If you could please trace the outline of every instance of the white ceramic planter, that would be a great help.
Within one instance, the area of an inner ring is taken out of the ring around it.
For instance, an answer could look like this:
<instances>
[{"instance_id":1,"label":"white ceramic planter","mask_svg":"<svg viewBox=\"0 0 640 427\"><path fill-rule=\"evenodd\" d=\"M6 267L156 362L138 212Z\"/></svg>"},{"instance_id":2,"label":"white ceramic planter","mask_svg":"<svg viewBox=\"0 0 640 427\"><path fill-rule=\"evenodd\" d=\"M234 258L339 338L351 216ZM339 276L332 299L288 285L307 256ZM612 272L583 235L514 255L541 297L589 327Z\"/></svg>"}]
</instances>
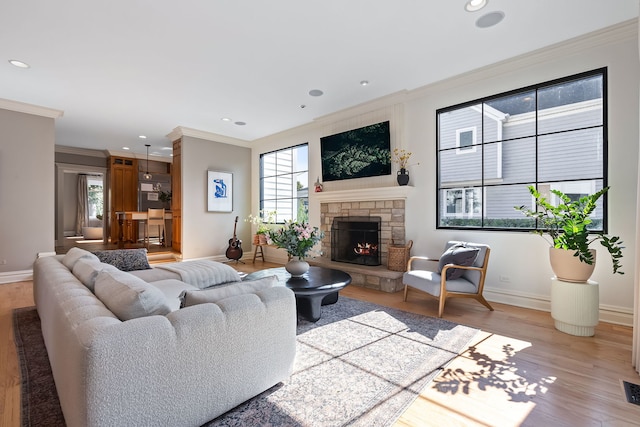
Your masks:
<instances>
[{"instance_id":1,"label":"white ceramic planter","mask_svg":"<svg viewBox=\"0 0 640 427\"><path fill-rule=\"evenodd\" d=\"M549 247L549 253L551 268L558 279L568 282L582 283L586 283L589 279L594 271L596 259L596 253L595 249L589 249L593 256L593 264L588 264L583 262L575 255L575 251Z\"/></svg>"}]
</instances>

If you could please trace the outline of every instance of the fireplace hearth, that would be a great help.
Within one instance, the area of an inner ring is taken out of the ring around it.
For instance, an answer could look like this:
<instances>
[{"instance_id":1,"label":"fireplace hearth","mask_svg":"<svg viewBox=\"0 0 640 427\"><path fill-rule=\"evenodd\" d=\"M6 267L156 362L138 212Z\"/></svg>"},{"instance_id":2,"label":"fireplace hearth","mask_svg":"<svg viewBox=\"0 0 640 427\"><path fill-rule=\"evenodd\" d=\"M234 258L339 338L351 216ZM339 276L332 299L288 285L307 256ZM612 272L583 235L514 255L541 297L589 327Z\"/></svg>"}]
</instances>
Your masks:
<instances>
[{"instance_id":1,"label":"fireplace hearth","mask_svg":"<svg viewBox=\"0 0 640 427\"><path fill-rule=\"evenodd\" d=\"M373 216L364 217L358 216L350 216L346 217L334 217L331 228L331 260L334 261L370 266L376 266L381 264L380 238L381 222L381 218Z\"/></svg>"}]
</instances>

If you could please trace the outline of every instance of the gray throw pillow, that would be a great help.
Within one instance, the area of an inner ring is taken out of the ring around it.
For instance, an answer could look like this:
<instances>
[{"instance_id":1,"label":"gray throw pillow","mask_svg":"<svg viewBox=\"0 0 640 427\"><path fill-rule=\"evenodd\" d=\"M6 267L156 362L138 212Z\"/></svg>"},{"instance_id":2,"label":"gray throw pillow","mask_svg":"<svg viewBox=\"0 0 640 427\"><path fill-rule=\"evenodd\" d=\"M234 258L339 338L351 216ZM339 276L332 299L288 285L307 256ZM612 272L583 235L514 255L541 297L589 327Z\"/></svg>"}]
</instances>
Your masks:
<instances>
[{"instance_id":1,"label":"gray throw pillow","mask_svg":"<svg viewBox=\"0 0 640 427\"><path fill-rule=\"evenodd\" d=\"M278 284L278 279L275 275L255 280L236 282L200 290L189 290L183 291L179 298L181 299L181 308L204 303L214 303L225 298L233 296L251 293L274 286Z\"/></svg>"},{"instance_id":2,"label":"gray throw pillow","mask_svg":"<svg viewBox=\"0 0 640 427\"><path fill-rule=\"evenodd\" d=\"M105 270L119 271L116 267L108 264L102 263L96 258L82 257L75 264L72 272L76 278L82 282L88 289L94 292L96 278L100 271Z\"/></svg>"},{"instance_id":3,"label":"gray throw pillow","mask_svg":"<svg viewBox=\"0 0 640 427\"><path fill-rule=\"evenodd\" d=\"M468 247L461 243L457 243L446 250L442 255L439 262L438 273L441 273L444 266L448 264L454 264L464 266L471 266L475 261L481 248L473 247ZM460 278L466 270L460 269L448 268L446 274L446 280L450 280Z\"/></svg>"},{"instance_id":4,"label":"gray throw pillow","mask_svg":"<svg viewBox=\"0 0 640 427\"><path fill-rule=\"evenodd\" d=\"M103 270L99 272L95 281L95 294L120 320L124 321L136 318L155 315L165 315L171 312L170 308L163 293L157 288L130 274L118 270L114 271Z\"/></svg>"},{"instance_id":5,"label":"gray throw pillow","mask_svg":"<svg viewBox=\"0 0 640 427\"><path fill-rule=\"evenodd\" d=\"M143 248L138 249L121 249L113 250L95 251L94 253L101 262L113 265L114 266L123 271L130 271L150 269L151 268L148 262L147 255L147 250Z\"/></svg>"},{"instance_id":6,"label":"gray throw pillow","mask_svg":"<svg viewBox=\"0 0 640 427\"><path fill-rule=\"evenodd\" d=\"M77 247L73 247L69 249L69 250L61 260L62 264L66 267L71 271L72 271L77 261L82 258L90 258L95 260L99 260L94 254L86 250Z\"/></svg>"}]
</instances>

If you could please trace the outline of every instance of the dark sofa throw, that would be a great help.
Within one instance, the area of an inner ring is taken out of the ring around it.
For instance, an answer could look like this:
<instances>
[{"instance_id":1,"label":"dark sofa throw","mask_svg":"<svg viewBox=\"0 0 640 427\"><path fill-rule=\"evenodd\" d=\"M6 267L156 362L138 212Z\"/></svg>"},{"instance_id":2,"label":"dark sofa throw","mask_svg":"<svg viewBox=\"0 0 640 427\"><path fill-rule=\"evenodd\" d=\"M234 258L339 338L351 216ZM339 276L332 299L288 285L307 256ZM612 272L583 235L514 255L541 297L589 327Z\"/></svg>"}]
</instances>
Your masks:
<instances>
[{"instance_id":1,"label":"dark sofa throw","mask_svg":"<svg viewBox=\"0 0 640 427\"><path fill-rule=\"evenodd\" d=\"M148 262L147 255L147 250L143 248L138 249L121 249L113 250L95 251L93 252L101 262L109 264L114 266L120 270L125 271L129 271L149 269L151 268Z\"/></svg>"},{"instance_id":2,"label":"dark sofa throw","mask_svg":"<svg viewBox=\"0 0 640 427\"><path fill-rule=\"evenodd\" d=\"M439 262L438 273L440 273L445 265L450 264L454 264L464 266L471 266L475 261L481 248L469 247L465 246L464 243L457 243L446 250L440 258ZM447 275L446 280L458 279L462 276L465 271L466 270L460 269L449 268L446 273Z\"/></svg>"}]
</instances>

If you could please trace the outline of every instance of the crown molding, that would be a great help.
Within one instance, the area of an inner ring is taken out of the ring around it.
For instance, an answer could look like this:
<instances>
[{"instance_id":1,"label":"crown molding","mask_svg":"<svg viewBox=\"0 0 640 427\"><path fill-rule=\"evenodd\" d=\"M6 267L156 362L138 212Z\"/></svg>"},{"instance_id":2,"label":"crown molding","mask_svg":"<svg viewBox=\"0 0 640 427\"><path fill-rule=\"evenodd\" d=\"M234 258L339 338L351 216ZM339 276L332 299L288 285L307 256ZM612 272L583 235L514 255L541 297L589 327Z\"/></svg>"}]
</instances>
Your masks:
<instances>
[{"instance_id":1,"label":"crown molding","mask_svg":"<svg viewBox=\"0 0 640 427\"><path fill-rule=\"evenodd\" d=\"M129 151L109 150L105 150L108 156L115 156L120 157L133 158L141 160L146 160L146 153L136 153ZM173 161L171 156L168 157L149 153L149 160L159 162L172 163Z\"/></svg>"},{"instance_id":2,"label":"crown molding","mask_svg":"<svg viewBox=\"0 0 640 427\"><path fill-rule=\"evenodd\" d=\"M105 150L99 150L67 146L55 145L55 152L58 153L72 154L77 155L97 157L104 158L108 158L108 152Z\"/></svg>"},{"instance_id":3,"label":"crown molding","mask_svg":"<svg viewBox=\"0 0 640 427\"><path fill-rule=\"evenodd\" d=\"M53 109L45 107L0 98L0 109L2 109L24 113L34 115L56 119L62 117L64 113L62 110Z\"/></svg>"},{"instance_id":4,"label":"crown molding","mask_svg":"<svg viewBox=\"0 0 640 427\"><path fill-rule=\"evenodd\" d=\"M250 141L243 140L217 134L211 132L194 129L181 126L178 126L170 133L167 136L172 142L184 136L197 138L215 142L239 146L249 148L250 146Z\"/></svg>"}]
</instances>

